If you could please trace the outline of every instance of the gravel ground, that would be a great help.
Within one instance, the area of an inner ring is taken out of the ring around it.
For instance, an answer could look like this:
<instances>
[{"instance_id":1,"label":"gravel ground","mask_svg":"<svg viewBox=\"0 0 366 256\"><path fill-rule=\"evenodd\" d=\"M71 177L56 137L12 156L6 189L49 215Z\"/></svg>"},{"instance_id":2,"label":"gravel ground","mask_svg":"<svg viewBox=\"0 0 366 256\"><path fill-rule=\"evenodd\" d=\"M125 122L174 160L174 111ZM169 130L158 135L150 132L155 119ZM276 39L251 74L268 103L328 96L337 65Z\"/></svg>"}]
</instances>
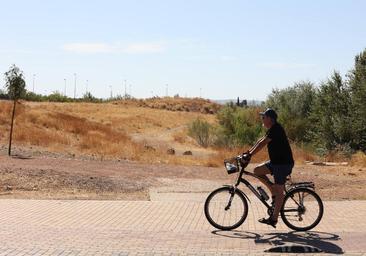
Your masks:
<instances>
[{"instance_id":1,"label":"gravel ground","mask_svg":"<svg viewBox=\"0 0 366 256\"><path fill-rule=\"evenodd\" d=\"M91 156L76 156L35 150L34 148L17 149L13 150L18 157L6 157L6 151L3 147L0 151L0 198L64 199L139 200L149 200L149 189L156 188L171 192L187 192L208 191L215 185L230 183L235 179L235 175L228 176L223 168L214 168L198 166L182 166L159 164L147 164L122 160L98 160ZM324 200L333 200L366 199L366 168L343 166L328 166L296 165L292 175L294 181L314 181L317 190ZM254 165L250 165L248 170L252 169Z\"/></svg>"}]
</instances>

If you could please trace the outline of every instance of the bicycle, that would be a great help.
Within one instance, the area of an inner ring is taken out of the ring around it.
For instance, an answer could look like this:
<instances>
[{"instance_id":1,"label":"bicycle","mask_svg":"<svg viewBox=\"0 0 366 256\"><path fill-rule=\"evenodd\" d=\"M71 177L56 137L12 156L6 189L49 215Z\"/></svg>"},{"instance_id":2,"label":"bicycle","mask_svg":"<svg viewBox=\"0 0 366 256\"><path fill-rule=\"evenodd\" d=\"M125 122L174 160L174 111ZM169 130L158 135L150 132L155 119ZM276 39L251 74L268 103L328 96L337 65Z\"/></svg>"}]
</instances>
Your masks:
<instances>
[{"instance_id":1,"label":"bicycle","mask_svg":"<svg viewBox=\"0 0 366 256\"><path fill-rule=\"evenodd\" d=\"M274 201L271 205L266 201L270 198L265 191L259 186L256 190L247 179L243 178L244 174L255 178L263 183L267 182L267 185L272 185L272 182L263 180L258 176L251 172L244 170L250 162L241 156L224 161L225 167L229 175L239 172L235 185L225 185L211 192L207 198L204 205L204 213L209 223L216 228L222 230L230 230L235 229L242 225L247 218L249 206L247 201L250 201L249 197L241 190L237 187L242 183L246 185L249 189L265 206L269 215L273 214L274 208ZM298 231L308 231L318 225L322 218L324 209L322 201L318 194L315 191L315 186L313 182L308 182L292 183L291 177L287 177L285 188L285 195L282 208L280 214L283 221L289 228Z\"/></svg>"}]
</instances>

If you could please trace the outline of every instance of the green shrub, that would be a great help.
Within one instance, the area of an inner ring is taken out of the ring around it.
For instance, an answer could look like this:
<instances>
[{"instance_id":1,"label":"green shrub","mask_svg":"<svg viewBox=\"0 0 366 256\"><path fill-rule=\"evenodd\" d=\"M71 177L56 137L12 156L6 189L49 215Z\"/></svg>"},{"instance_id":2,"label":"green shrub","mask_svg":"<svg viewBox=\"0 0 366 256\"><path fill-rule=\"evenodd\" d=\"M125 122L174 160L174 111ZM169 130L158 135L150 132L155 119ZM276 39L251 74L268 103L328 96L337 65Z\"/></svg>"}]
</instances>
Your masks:
<instances>
[{"instance_id":1,"label":"green shrub","mask_svg":"<svg viewBox=\"0 0 366 256\"><path fill-rule=\"evenodd\" d=\"M260 136L263 131L261 123L259 117L259 109L251 107L252 108L243 108L237 107L233 104L229 104L223 108L217 113L217 117L219 125L215 130L214 143L216 146L227 147L233 147L242 146L254 143Z\"/></svg>"},{"instance_id":2,"label":"green shrub","mask_svg":"<svg viewBox=\"0 0 366 256\"><path fill-rule=\"evenodd\" d=\"M54 92L50 94L51 95L46 96L47 101L54 102L68 102L72 100L66 96L62 94L57 91Z\"/></svg>"},{"instance_id":3,"label":"green shrub","mask_svg":"<svg viewBox=\"0 0 366 256\"><path fill-rule=\"evenodd\" d=\"M198 144L204 147L208 147L210 145L212 132L212 126L206 121L199 118L195 120L189 125L188 130L188 135L195 139Z\"/></svg>"}]
</instances>

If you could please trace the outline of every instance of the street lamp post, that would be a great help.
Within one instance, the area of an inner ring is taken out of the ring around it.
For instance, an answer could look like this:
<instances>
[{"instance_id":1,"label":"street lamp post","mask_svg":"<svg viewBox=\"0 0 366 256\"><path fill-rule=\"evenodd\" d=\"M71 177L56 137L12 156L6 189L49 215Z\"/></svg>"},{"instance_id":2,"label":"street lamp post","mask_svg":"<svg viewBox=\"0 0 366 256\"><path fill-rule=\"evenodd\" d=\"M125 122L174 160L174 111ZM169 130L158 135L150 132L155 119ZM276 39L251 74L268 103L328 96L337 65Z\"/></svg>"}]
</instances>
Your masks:
<instances>
[{"instance_id":1,"label":"street lamp post","mask_svg":"<svg viewBox=\"0 0 366 256\"><path fill-rule=\"evenodd\" d=\"M66 82L67 84L66 80L67 81L65 77L64 79L64 96L66 96Z\"/></svg>"},{"instance_id":2,"label":"street lamp post","mask_svg":"<svg viewBox=\"0 0 366 256\"><path fill-rule=\"evenodd\" d=\"M33 74L33 90L32 90L34 94L35 90L35 78L36 74Z\"/></svg>"},{"instance_id":3,"label":"street lamp post","mask_svg":"<svg viewBox=\"0 0 366 256\"><path fill-rule=\"evenodd\" d=\"M76 99L76 85L77 75L78 74L74 73L74 99Z\"/></svg>"}]
</instances>

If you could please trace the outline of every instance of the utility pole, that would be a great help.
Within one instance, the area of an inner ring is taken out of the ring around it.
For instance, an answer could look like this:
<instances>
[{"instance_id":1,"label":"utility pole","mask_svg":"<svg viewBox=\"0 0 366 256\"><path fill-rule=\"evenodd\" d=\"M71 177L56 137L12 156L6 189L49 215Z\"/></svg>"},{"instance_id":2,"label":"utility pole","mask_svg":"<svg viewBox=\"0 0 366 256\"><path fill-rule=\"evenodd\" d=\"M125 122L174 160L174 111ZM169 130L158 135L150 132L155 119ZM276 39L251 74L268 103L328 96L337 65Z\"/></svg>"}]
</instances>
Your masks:
<instances>
[{"instance_id":1,"label":"utility pole","mask_svg":"<svg viewBox=\"0 0 366 256\"><path fill-rule=\"evenodd\" d=\"M74 101L76 98L76 83L77 75L78 74L74 73Z\"/></svg>"},{"instance_id":2,"label":"utility pole","mask_svg":"<svg viewBox=\"0 0 366 256\"><path fill-rule=\"evenodd\" d=\"M35 78L36 74L33 74L33 90L32 90L34 94L35 90Z\"/></svg>"},{"instance_id":3,"label":"utility pole","mask_svg":"<svg viewBox=\"0 0 366 256\"><path fill-rule=\"evenodd\" d=\"M112 100L113 96L112 85L110 85L110 97Z\"/></svg>"},{"instance_id":4,"label":"utility pole","mask_svg":"<svg viewBox=\"0 0 366 256\"><path fill-rule=\"evenodd\" d=\"M168 84L166 84L166 97L168 97L168 88L169 88Z\"/></svg>"},{"instance_id":5,"label":"utility pole","mask_svg":"<svg viewBox=\"0 0 366 256\"><path fill-rule=\"evenodd\" d=\"M130 83L129 88L129 93L130 97L132 97L132 93L131 89L132 85Z\"/></svg>"},{"instance_id":6,"label":"utility pole","mask_svg":"<svg viewBox=\"0 0 366 256\"><path fill-rule=\"evenodd\" d=\"M88 92L88 80L86 80L86 95Z\"/></svg>"},{"instance_id":7,"label":"utility pole","mask_svg":"<svg viewBox=\"0 0 366 256\"><path fill-rule=\"evenodd\" d=\"M124 80L125 94L124 92L125 99L127 95L127 82L128 81Z\"/></svg>"},{"instance_id":8,"label":"utility pole","mask_svg":"<svg viewBox=\"0 0 366 256\"><path fill-rule=\"evenodd\" d=\"M66 96L66 81L67 81L65 77L64 79L64 96Z\"/></svg>"}]
</instances>

